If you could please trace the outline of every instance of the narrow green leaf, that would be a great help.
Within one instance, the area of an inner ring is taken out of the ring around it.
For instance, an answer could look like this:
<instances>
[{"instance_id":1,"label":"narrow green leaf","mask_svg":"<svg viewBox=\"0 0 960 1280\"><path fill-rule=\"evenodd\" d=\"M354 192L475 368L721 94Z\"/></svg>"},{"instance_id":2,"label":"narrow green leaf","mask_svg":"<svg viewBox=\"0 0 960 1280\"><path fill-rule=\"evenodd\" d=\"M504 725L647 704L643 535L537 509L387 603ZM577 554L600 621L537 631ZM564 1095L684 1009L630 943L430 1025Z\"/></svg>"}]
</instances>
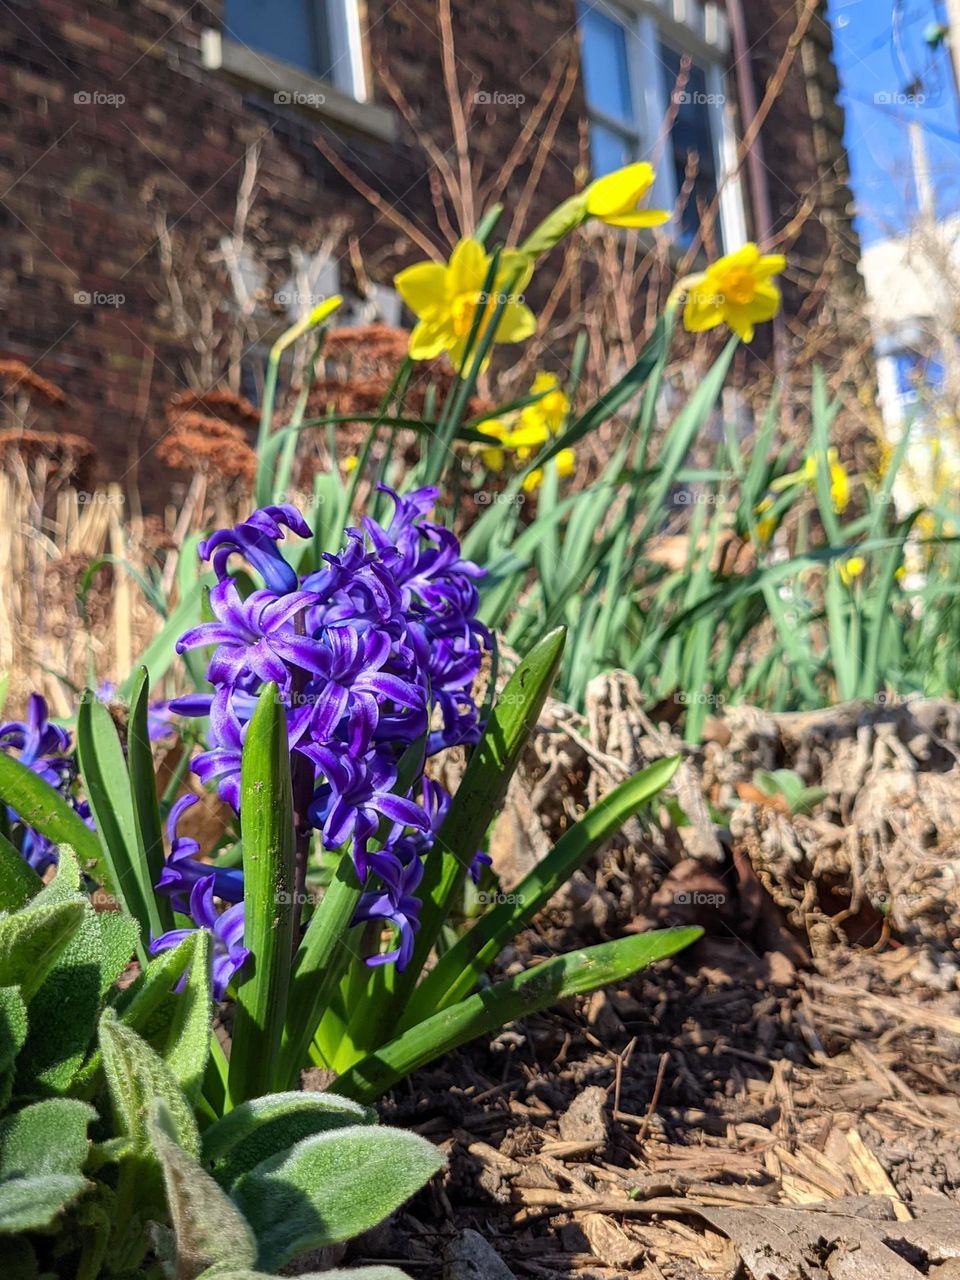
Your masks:
<instances>
[{"instance_id":1,"label":"narrow green leaf","mask_svg":"<svg viewBox=\"0 0 960 1280\"><path fill-rule=\"evenodd\" d=\"M66 844L72 846L83 865L93 864L98 878L109 884L109 879L100 844L95 834L88 828L68 802L35 773L6 752L0 752L0 800L14 810L24 824L35 829L57 845Z\"/></svg>"},{"instance_id":2,"label":"narrow green leaf","mask_svg":"<svg viewBox=\"0 0 960 1280\"><path fill-rule=\"evenodd\" d=\"M410 1197L445 1163L437 1148L412 1132L381 1127L353 1126L313 1135L300 1141L291 1150L265 1160L237 1181L231 1196L253 1228L258 1244L258 1266L270 1269L280 1268L303 1251L351 1238L381 1222Z\"/></svg>"},{"instance_id":3,"label":"narrow green leaf","mask_svg":"<svg viewBox=\"0 0 960 1280\"><path fill-rule=\"evenodd\" d=\"M151 930L154 937L173 928L173 912L168 899L154 891L165 863L163 836L154 763L148 728L149 678L146 667L140 666L131 695L128 728L128 759L131 793L136 833L147 878L146 897Z\"/></svg>"},{"instance_id":4,"label":"narrow green leaf","mask_svg":"<svg viewBox=\"0 0 960 1280\"><path fill-rule=\"evenodd\" d=\"M241 818L245 896L244 944L252 953L251 965L239 982L230 1062L229 1089L235 1103L268 1091L272 1085L286 1016L297 916L295 900L296 859L289 749L285 709L278 696L277 685L268 682L260 696L248 728L242 755Z\"/></svg>"},{"instance_id":5,"label":"narrow green leaf","mask_svg":"<svg viewBox=\"0 0 960 1280\"><path fill-rule=\"evenodd\" d=\"M336 1092L360 1101L372 1101L413 1071L474 1038L498 1030L511 1021L522 1018L565 999L622 980L643 967L680 951L703 935L701 928L680 928L642 934L558 956L473 995L417 1024L341 1075L331 1087Z\"/></svg>"},{"instance_id":6,"label":"narrow green leaf","mask_svg":"<svg viewBox=\"0 0 960 1280\"><path fill-rule=\"evenodd\" d=\"M511 900L493 907L443 956L414 993L399 1027L406 1029L466 996L497 955L611 836L670 782L681 760L675 756L657 762L622 783L595 805L561 837L551 853L510 892Z\"/></svg>"},{"instance_id":7,"label":"narrow green leaf","mask_svg":"<svg viewBox=\"0 0 960 1280\"><path fill-rule=\"evenodd\" d=\"M150 905L153 901L153 890L139 840L126 760L117 728L110 713L93 691L85 690L77 716L77 753L81 776L110 872L110 886L122 905L139 922L144 939L150 936L152 926Z\"/></svg>"}]
</instances>

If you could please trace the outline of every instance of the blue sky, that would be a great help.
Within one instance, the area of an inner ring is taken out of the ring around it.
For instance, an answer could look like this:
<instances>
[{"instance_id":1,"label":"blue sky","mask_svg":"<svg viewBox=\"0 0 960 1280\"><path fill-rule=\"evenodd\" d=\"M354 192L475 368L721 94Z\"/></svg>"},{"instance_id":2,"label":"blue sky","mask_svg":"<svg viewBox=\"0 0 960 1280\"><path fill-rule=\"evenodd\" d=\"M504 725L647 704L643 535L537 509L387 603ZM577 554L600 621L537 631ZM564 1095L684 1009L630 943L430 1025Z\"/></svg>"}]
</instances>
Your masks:
<instances>
[{"instance_id":1,"label":"blue sky","mask_svg":"<svg viewBox=\"0 0 960 1280\"><path fill-rule=\"evenodd\" d=\"M911 118L923 125L938 213L942 216L960 210L960 109L947 49L931 54L924 41L924 30L935 21L946 22L945 8L934 0L900 0L901 21L895 24L896 0L827 0L834 35L836 60L842 86L840 100L846 111L846 133L860 234L865 244L903 228L915 217L917 207L908 125ZM914 75L922 78L923 102L914 106L903 97ZM895 26L901 33L899 41L894 38Z\"/></svg>"}]
</instances>

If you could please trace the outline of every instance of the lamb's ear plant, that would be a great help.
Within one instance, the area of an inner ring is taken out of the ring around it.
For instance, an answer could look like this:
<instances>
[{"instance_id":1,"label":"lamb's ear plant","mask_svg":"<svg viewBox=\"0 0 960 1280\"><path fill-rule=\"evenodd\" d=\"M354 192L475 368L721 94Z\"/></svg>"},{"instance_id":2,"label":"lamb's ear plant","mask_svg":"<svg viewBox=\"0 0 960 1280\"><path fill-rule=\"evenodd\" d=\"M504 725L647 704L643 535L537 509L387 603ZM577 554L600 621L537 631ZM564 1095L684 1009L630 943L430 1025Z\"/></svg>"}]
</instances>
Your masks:
<instances>
[{"instance_id":1,"label":"lamb's ear plant","mask_svg":"<svg viewBox=\"0 0 960 1280\"><path fill-rule=\"evenodd\" d=\"M272 1275L305 1251L348 1239L383 1220L442 1166L440 1153L417 1135L378 1126L369 1108L333 1095L297 1092L262 1096L219 1116L200 1092L211 1044L210 938L204 931L190 932L178 947L153 960L123 989L115 984L133 951L138 925L125 911L96 912L81 888L81 869L71 848L61 846L56 877L43 887L11 845L0 845L0 1252L5 1280L118 1280ZM375 1267L345 1274L368 1280L395 1280L401 1272Z\"/></svg>"}]
</instances>

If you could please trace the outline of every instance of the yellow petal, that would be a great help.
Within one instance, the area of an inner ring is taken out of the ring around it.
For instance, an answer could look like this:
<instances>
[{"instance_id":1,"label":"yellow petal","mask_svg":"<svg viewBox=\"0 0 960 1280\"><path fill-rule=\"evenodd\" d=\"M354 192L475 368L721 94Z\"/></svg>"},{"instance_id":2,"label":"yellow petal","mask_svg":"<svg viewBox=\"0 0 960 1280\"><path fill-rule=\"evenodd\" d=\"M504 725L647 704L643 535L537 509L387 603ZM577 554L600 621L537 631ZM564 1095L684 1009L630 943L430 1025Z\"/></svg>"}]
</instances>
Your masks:
<instances>
[{"instance_id":1,"label":"yellow petal","mask_svg":"<svg viewBox=\"0 0 960 1280\"><path fill-rule=\"evenodd\" d=\"M543 480L543 468L537 468L526 476L522 482L522 487L525 493L530 493L539 488Z\"/></svg>"},{"instance_id":2,"label":"yellow petal","mask_svg":"<svg viewBox=\"0 0 960 1280\"><path fill-rule=\"evenodd\" d=\"M432 309L443 305L445 297L446 268L441 264L423 261L403 270L394 277L394 284L402 299L416 315L421 316Z\"/></svg>"},{"instance_id":3,"label":"yellow petal","mask_svg":"<svg viewBox=\"0 0 960 1280\"><path fill-rule=\"evenodd\" d=\"M474 293L482 289L485 282L490 260L480 243L473 239L468 238L460 241L454 249L448 265L446 282L449 300L462 294Z\"/></svg>"},{"instance_id":4,"label":"yellow petal","mask_svg":"<svg viewBox=\"0 0 960 1280\"><path fill-rule=\"evenodd\" d=\"M575 451L571 448L566 448L559 451L554 460L556 464L558 475L561 477L566 477L574 473L576 462L576 458Z\"/></svg>"},{"instance_id":5,"label":"yellow petal","mask_svg":"<svg viewBox=\"0 0 960 1280\"><path fill-rule=\"evenodd\" d=\"M602 219L607 225L626 228L651 228L660 226L669 221L672 216L670 212L659 210L639 210L633 213L608 216Z\"/></svg>"},{"instance_id":6,"label":"yellow petal","mask_svg":"<svg viewBox=\"0 0 960 1280\"><path fill-rule=\"evenodd\" d=\"M688 332L699 333L713 328L723 322L723 311L717 295L695 289L691 289L684 310L684 325Z\"/></svg>"},{"instance_id":7,"label":"yellow petal","mask_svg":"<svg viewBox=\"0 0 960 1280\"><path fill-rule=\"evenodd\" d=\"M411 335L409 347L409 354L412 360L425 360L435 358L448 348L452 338L450 331L444 325L424 320L421 320L415 327Z\"/></svg>"},{"instance_id":8,"label":"yellow petal","mask_svg":"<svg viewBox=\"0 0 960 1280\"><path fill-rule=\"evenodd\" d=\"M488 469L498 471L503 470L505 463L505 453L503 449L499 448L481 449L481 458L484 464Z\"/></svg>"},{"instance_id":9,"label":"yellow petal","mask_svg":"<svg viewBox=\"0 0 960 1280\"><path fill-rule=\"evenodd\" d=\"M621 168L594 181L586 190L586 209L590 215L605 220L631 211L652 186L655 179L655 172L649 163L639 162Z\"/></svg>"},{"instance_id":10,"label":"yellow petal","mask_svg":"<svg viewBox=\"0 0 960 1280\"><path fill-rule=\"evenodd\" d=\"M537 325L536 318L532 311L522 303L516 302L508 302L504 308L496 330L495 341L500 343L509 342L520 342L534 335Z\"/></svg>"},{"instance_id":11,"label":"yellow petal","mask_svg":"<svg viewBox=\"0 0 960 1280\"><path fill-rule=\"evenodd\" d=\"M503 443L509 448L539 448L549 440L549 432L545 424L534 422L521 422L520 426L507 434L503 439Z\"/></svg>"}]
</instances>

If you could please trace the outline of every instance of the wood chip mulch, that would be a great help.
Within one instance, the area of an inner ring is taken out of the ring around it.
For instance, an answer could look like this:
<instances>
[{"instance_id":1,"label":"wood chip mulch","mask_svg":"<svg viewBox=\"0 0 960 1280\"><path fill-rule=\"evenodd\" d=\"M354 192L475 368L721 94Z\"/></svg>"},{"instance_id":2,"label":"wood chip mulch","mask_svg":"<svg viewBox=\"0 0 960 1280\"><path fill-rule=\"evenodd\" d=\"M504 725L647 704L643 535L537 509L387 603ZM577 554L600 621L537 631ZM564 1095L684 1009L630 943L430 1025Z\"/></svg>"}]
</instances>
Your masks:
<instances>
[{"instance_id":1,"label":"wood chip mulch","mask_svg":"<svg viewBox=\"0 0 960 1280\"><path fill-rule=\"evenodd\" d=\"M755 1280L957 1280L960 1275L960 993L936 994L911 984L909 953L847 953L833 965L802 973L776 951L761 958L739 940L714 937L627 985L510 1026L494 1042L477 1042L414 1076L382 1106L383 1122L414 1128L440 1146L448 1157L449 1170L388 1224L351 1245L344 1263L394 1262L418 1280L509 1280L509 1276L641 1277L645 1280L698 1280L702 1277Z\"/></svg>"}]
</instances>

